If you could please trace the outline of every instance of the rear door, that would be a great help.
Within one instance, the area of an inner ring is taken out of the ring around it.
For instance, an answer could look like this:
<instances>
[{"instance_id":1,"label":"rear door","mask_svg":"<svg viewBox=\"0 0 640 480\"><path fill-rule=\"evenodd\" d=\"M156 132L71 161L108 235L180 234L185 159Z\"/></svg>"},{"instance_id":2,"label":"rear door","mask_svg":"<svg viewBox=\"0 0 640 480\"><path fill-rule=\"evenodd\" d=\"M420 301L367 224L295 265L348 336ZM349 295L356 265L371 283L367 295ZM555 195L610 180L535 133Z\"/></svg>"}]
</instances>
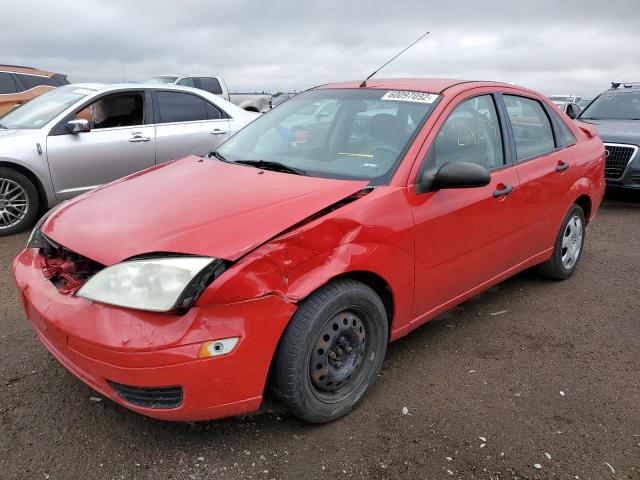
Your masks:
<instances>
[{"instance_id":1,"label":"rear door","mask_svg":"<svg viewBox=\"0 0 640 480\"><path fill-rule=\"evenodd\" d=\"M229 137L230 126L227 114L201 97L191 93L175 91L153 90L156 122L156 139L157 143L156 158L156 164L191 155L202 155L217 148L224 141Z\"/></svg>"},{"instance_id":2,"label":"rear door","mask_svg":"<svg viewBox=\"0 0 640 480\"><path fill-rule=\"evenodd\" d=\"M491 181L488 186L476 188L444 189L422 194L410 193L415 225L415 287L414 316L419 324L424 315L447 306L477 288L490 282L522 261L522 252L513 242L513 236L519 226L519 213L516 207L520 191L516 168L511 164L510 143L504 119L499 113L496 96L488 92L470 97L468 92L443 113L446 118L431 143L417 175L428 169L437 169L447 162L472 162L483 166L491 172Z\"/></svg>"},{"instance_id":3,"label":"rear door","mask_svg":"<svg viewBox=\"0 0 640 480\"><path fill-rule=\"evenodd\" d=\"M155 131L152 121L152 112L148 105L149 100L144 90L119 92L102 96L79 108L75 113L53 129L47 140L47 155L52 178L57 198L63 200L140 170L153 166L155 162ZM69 133L63 125L73 118L88 120L92 129L87 132Z\"/></svg>"},{"instance_id":4,"label":"rear door","mask_svg":"<svg viewBox=\"0 0 640 480\"><path fill-rule=\"evenodd\" d=\"M547 107L538 99L521 95L503 93L501 97L504 103L514 140L514 156L520 180L523 203L518 207L524 224L518 236L530 257L540 254L552 248L562 220L569 205L568 195L575 176L573 150L576 140L570 130L553 110Z\"/></svg>"}]
</instances>

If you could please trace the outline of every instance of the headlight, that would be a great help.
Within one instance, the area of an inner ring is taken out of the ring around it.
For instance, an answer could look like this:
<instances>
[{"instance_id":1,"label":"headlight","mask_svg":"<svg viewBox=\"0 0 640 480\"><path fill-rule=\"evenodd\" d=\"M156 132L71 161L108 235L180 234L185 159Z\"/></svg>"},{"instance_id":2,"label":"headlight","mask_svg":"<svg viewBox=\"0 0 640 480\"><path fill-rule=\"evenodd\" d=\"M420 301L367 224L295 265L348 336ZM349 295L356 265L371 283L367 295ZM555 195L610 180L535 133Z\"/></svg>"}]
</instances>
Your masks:
<instances>
[{"instance_id":1,"label":"headlight","mask_svg":"<svg viewBox=\"0 0 640 480\"><path fill-rule=\"evenodd\" d=\"M41 228L44 222L54 213L62 207L65 203L64 202L47 211L38 221L34 227L31 233L27 242L26 248L42 248L44 245L42 236L41 232Z\"/></svg>"},{"instance_id":2,"label":"headlight","mask_svg":"<svg viewBox=\"0 0 640 480\"><path fill-rule=\"evenodd\" d=\"M211 257L178 256L172 257L137 259L123 262L103 269L92 277L75 294L81 297L103 303L136 309L164 312L190 307L195 301L212 277L220 273L224 267L224 261Z\"/></svg>"}]
</instances>

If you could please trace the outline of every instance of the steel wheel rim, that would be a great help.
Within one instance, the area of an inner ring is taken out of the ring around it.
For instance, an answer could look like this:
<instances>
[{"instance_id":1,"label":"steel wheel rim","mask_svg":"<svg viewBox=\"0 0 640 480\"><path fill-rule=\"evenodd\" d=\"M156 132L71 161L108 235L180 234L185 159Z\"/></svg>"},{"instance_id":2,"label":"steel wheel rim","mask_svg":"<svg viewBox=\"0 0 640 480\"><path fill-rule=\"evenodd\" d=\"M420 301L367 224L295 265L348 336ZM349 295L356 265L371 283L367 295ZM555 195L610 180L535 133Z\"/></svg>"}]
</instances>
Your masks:
<instances>
[{"instance_id":1,"label":"steel wheel rim","mask_svg":"<svg viewBox=\"0 0 640 480\"><path fill-rule=\"evenodd\" d=\"M563 267L568 270L572 268L576 263L581 252L583 235L583 224L581 219L578 215L574 215L567 224L562 238L561 259Z\"/></svg>"},{"instance_id":2,"label":"steel wheel rim","mask_svg":"<svg viewBox=\"0 0 640 480\"><path fill-rule=\"evenodd\" d=\"M6 178L0 178L0 230L7 229L14 226L23 220L27 215L29 208L29 200L26 190L19 184L13 180Z\"/></svg>"},{"instance_id":3,"label":"steel wheel rim","mask_svg":"<svg viewBox=\"0 0 640 480\"><path fill-rule=\"evenodd\" d=\"M308 364L308 368L310 385L316 396L324 401L339 401L349 395L357 388L371 343L367 330L367 322L362 313L356 310L347 309L337 313L328 320L320 331L313 345Z\"/></svg>"}]
</instances>

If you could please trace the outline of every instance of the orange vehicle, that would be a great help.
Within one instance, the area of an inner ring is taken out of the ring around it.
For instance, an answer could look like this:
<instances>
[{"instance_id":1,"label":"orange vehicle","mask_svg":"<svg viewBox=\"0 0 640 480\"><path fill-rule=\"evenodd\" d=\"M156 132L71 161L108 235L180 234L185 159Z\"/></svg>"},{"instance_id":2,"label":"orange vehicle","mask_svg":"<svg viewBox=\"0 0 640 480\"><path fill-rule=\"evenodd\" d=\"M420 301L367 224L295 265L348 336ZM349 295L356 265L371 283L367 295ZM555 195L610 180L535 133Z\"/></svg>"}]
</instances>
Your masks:
<instances>
[{"instance_id":1,"label":"orange vehicle","mask_svg":"<svg viewBox=\"0 0 640 480\"><path fill-rule=\"evenodd\" d=\"M29 67L5 65L0 65L0 116L8 112L31 99L40 95L53 88L69 83L65 75L41 70Z\"/></svg>"}]
</instances>

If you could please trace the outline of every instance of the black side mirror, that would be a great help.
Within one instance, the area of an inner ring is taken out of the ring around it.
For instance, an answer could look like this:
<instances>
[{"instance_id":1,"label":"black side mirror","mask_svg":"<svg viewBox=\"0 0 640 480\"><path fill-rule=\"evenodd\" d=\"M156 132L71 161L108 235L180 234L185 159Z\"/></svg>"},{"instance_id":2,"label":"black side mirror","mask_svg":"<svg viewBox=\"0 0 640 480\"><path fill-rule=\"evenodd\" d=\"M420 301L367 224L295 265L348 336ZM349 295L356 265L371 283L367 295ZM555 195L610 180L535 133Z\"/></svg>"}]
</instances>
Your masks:
<instances>
[{"instance_id":1,"label":"black side mirror","mask_svg":"<svg viewBox=\"0 0 640 480\"><path fill-rule=\"evenodd\" d=\"M441 189L464 188L472 188L485 186L489 184L491 180L490 172L484 167L477 164L465 162L445 163L438 171L428 170L423 173L418 184L416 186L416 193L419 194Z\"/></svg>"},{"instance_id":2,"label":"black side mirror","mask_svg":"<svg viewBox=\"0 0 640 480\"><path fill-rule=\"evenodd\" d=\"M581 112L581 110L579 106L575 103L569 103L566 108L566 113L571 119L575 119Z\"/></svg>"}]
</instances>

